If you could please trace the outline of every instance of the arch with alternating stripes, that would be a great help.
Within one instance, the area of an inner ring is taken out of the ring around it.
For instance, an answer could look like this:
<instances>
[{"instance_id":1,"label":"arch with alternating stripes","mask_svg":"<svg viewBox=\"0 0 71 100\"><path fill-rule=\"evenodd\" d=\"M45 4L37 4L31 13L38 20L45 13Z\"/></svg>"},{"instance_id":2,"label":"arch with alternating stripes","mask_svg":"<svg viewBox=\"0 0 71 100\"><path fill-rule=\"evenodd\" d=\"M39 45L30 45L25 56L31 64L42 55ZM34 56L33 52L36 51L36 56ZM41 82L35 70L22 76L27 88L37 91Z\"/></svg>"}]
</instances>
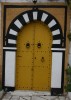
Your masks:
<instances>
[{"instance_id":1,"label":"arch with alternating stripes","mask_svg":"<svg viewBox=\"0 0 71 100\"><path fill-rule=\"evenodd\" d=\"M25 26L23 25L30 23L32 21L36 21L36 20L44 22L50 29L52 33L53 38L52 47L58 47L56 48L61 47L62 47L62 31L61 27L59 23L54 16L50 14L47 12L40 10L28 10L30 11L26 11L17 16L11 23L9 26L7 33L6 40L6 46L9 47L16 47L17 37L17 36L19 32L22 28L23 27Z\"/></svg>"},{"instance_id":2,"label":"arch with alternating stripes","mask_svg":"<svg viewBox=\"0 0 71 100\"><path fill-rule=\"evenodd\" d=\"M5 39L4 37L5 41L4 40L5 44L3 48L3 67L4 65L3 70L3 88L9 91L11 91L15 89L15 80L16 70L15 72L16 66L16 51L17 49L16 45L17 41L17 37L19 33L19 32L24 26L25 25L33 21L41 21L47 25L51 31L53 37L52 48L51 47L52 53L52 61L51 78L51 93L52 95L61 94L63 90L63 88L64 72L63 68L64 69L65 52L65 48L62 48L62 42L64 42L64 39L62 35L63 34L62 31L61 27L59 23L55 17L49 13L42 10L31 10L23 12L14 19L13 20L9 26L7 32ZM43 33L44 35L44 32Z\"/></svg>"}]
</instances>

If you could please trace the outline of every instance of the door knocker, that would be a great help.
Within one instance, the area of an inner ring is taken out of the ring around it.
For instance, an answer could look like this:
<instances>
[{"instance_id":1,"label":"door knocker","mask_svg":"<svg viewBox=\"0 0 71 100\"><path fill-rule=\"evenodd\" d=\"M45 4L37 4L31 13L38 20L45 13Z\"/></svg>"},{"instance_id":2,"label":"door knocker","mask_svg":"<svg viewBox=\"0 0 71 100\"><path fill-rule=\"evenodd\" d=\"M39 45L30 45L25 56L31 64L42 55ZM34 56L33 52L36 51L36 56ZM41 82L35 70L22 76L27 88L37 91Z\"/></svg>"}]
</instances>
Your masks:
<instances>
[{"instance_id":1,"label":"door knocker","mask_svg":"<svg viewBox=\"0 0 71 100\"><path fill-rule=\"evenodd\" d=\"M26 48L30 48L30 43L26 43Z\"/></svg>"}]
</instances>

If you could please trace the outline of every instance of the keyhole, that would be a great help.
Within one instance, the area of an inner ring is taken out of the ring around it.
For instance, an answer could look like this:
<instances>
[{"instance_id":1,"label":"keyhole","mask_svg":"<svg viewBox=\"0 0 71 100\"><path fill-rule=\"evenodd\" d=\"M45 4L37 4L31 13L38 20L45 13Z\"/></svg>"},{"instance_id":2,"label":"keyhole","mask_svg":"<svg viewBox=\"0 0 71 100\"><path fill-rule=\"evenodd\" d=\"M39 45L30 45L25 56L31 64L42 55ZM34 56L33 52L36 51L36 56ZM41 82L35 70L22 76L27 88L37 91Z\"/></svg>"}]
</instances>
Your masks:
<instances>
[{"instance_id":1,"label":"keyhole","mask_svg":"<svg viewBox=\"0 0 71 100\"><path fill-rule=\"evenodd\" d=\"M41 43L38 43L37 46L39 49L41 47Z\"/></svg>"},{"instance_id":2,"label":"keyhole","mask_svg":"<svg viewBox=\"0 0 71 100\"><path fill-rule=\"evenodd\" d=\"M41 59L41 62L44 62L45 61L43 56Z\"/></svg>"}]
</instances>

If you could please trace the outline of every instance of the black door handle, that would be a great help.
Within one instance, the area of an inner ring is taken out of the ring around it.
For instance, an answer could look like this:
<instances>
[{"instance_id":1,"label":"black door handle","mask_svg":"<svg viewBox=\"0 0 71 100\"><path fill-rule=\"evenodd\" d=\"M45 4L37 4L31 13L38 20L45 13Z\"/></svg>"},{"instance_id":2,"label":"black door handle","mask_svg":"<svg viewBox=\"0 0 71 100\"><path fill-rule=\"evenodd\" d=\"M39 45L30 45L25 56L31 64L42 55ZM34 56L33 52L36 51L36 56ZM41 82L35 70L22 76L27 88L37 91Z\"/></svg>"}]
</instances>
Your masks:
<instances>
[{"instance_id":1,"label":"black door handle","mask_svg":"<svg viewBox=\"0 0 71 100\"><path fill-rule=\"evenodd\" d=\"M30 43L26 43L26 48L30 48Z\"/></svg>"}]
</instances>

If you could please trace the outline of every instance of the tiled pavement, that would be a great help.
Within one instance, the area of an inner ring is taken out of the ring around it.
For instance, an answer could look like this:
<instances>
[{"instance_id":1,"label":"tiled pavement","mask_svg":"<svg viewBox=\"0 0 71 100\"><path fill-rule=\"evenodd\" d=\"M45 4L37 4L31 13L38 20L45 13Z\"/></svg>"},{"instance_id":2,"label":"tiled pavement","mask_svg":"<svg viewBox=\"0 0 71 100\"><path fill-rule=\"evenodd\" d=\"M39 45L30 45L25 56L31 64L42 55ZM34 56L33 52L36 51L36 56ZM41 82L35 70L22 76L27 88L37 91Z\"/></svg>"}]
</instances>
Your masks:
<instances>
[{"instance_id":1,"label":"tiled pavement","mask_svg":"<svg viewBox=\"0 0 71 100\"><path fill-rule=\"evenodd\" d=\"M20 91L16 92L18 91L14 92L9 92L6 94L5 95L2 100L71 100L68 96L54 96L46 95L46 93L42 93L36 92L32 93L34 92L25 92L27 93L23 92L18 92ZM44 94L45 94L45 95L44 96Z\"/></svg>"}]
</instances>

